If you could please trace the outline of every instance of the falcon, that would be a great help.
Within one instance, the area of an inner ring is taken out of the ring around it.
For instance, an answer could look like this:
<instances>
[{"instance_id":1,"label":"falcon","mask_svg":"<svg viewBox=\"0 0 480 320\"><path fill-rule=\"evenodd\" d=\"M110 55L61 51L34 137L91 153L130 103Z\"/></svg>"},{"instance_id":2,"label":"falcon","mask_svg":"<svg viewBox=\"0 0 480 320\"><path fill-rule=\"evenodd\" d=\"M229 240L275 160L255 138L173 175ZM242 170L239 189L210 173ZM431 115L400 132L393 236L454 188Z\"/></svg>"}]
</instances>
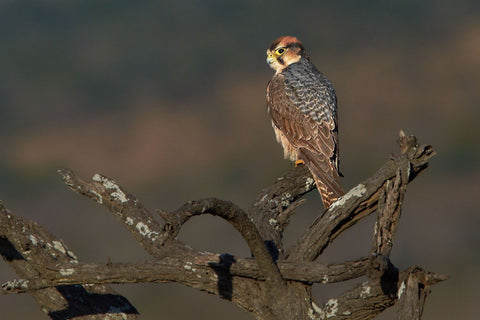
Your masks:
<instances>
[{"instance_id":1,"label":"falcon","mask_svg":"<svg viewBox=\"0 0 480 320\"><path fill-rule=\"evenodd\" d=\"M295 165L305 164L312 174L324 205L326 209L344 193L340 183L338 134L337 113L337 100L332 83L313 65L302 43L296 37L284 36L274 41L267 50L267 63L276 71L267 88L267 108L272 120L272 125L278 142L282 145L285 158L295 161Z\"/></svg>"}]
</instances>

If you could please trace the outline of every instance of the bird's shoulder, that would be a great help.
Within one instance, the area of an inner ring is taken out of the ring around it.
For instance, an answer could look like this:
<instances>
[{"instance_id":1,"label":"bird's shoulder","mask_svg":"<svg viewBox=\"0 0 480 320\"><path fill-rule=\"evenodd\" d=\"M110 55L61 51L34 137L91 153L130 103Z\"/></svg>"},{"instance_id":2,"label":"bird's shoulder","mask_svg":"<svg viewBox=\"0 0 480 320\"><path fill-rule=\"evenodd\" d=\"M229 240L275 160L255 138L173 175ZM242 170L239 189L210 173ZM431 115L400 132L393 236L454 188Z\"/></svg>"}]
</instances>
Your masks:
<instances>
[{"instance_id":1,"label":"bird's shoulder","mask_svg":"<svg viewBox=\"0 0 480 320\"><path fill-rule=\"evenodd\" d=\"M283 88L284 92L290 103L296 107L304 115L311 118L316 122L324 122L336 117L336 110L337 98L332 84L325 75L320 72L308 59L302 59L297 63L292 64L282 71Z\"/></svg>"},{"instance_id":2,"label":"bird's shoulder","mask_svg":"<svg viewBox=\"0 0 480 320\"><path fill-rule=\"evenodd\" d=\"M290 65L282 71L284 81L287 88L296 89L304 88L308 87L317 89L325 92L325 94L330 94L334 93L333 86L330 80L321 72L320 72L310 60L305 58L303 58L298 62Z\"/></svg>"}]
</instances>

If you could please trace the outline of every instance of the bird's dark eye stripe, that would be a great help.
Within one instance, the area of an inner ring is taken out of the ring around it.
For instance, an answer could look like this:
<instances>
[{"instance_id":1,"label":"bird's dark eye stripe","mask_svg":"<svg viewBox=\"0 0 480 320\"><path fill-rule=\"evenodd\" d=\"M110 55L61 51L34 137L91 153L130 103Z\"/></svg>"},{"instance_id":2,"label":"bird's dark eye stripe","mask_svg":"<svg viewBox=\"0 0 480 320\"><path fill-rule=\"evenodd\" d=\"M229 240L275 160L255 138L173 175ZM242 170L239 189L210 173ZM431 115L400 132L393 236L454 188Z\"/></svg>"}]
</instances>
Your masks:
<instances>
[{"instance_id":1,"label":"bird's dark eye stripe","mask_svg":"<svg viewBox=\"0 0 480 320\"><path fill-rule=\"evenodd\" d=\"M295 42L293 42L288 44L287 43L286 48L294 48L298 47L303 49L303 45L299 43Z\"/></svg>"},{"instance_id":2,"label":"bird's dark eye stripe","mask_svg":"<svg viewBox=\"0 0 480 320\"><path fill-rule=\"evenodd\" d=\"M293 43L289 43L284 47L288 49L295 48L301 49L299 51L299 54L305 54L305 50L304 46L300 43L296 42L291 42Z\"/></svg>"}]
</instances>

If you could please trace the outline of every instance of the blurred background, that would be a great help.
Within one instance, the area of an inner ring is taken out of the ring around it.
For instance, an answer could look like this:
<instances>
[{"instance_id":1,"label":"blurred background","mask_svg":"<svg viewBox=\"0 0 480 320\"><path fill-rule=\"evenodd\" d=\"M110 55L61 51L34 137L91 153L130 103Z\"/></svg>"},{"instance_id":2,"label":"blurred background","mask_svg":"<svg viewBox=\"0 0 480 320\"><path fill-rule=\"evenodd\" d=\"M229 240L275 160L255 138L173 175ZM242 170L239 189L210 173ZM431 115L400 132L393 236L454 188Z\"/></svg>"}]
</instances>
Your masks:
<instances>
[{"instance_id":1,"label":"blurred background","mask_svg":"<svg viewBox=\"0 0 480 320\"><path fill-rule=\"evenodd\" d=\"M0 200L13 212L39 222L65 241L83 262L142 261L150 258L110 213L99 205L68 190L55 170L66 166L86 179L98 172L111 177L150 208L175 209L188 200L212 196L230 200L247 209L259 191L291 167L282 157L281 147L276 143L266 110L265 88L273 73L265 63L265 50L273 40L282 35L295 35L303 41L317 67L333 81L338 96L343 184L346 191L374 173L398 148L396 144L399 128L416 135L421 143L432 144L437 152L429 168L409 186L391 260L401 269L418 264L432 271L451 274L450 280L434 286L424 311L424 319L478 319L480 272L480 200L480 2L471 0L439 1L249 1L95 1L56 0L0 1ZM226 300L177 285L138 284L114 287L128 298L146 319L251 319L249 315ZM228 223L206 216L190 220L179 237L197 249L250 257L247 246ZM369 250L374 219L373 215L341 236L319 259L326 264L364 256ZM29 295L0 296L1 319L48 319ZM323 209L318 193L311 193L286 232L287 243L293 243ZM351 287L361 279L340 284L313 287L319 304ZM0 262L0 279L2 283L16 276L4 262ZM387 320L394 316L394 308L379 317Z\"/></svg>"}]
</instances>

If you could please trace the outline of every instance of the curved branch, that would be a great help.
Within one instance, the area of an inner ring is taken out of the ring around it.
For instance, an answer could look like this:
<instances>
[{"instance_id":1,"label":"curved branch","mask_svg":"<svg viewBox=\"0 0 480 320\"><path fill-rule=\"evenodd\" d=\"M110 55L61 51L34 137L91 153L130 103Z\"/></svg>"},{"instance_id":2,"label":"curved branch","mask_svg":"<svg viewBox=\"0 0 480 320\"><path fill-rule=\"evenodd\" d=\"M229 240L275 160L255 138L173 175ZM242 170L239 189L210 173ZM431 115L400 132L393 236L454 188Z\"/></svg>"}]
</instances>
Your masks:
<instances>
[{"instance_id":1,"label":"curved branch","mask_svg":"<svg viewBox=\"0 0 480 320\"><path fill-rule=\"evenodd\" d=\"M160 212L167 221L163 226L156 221L149 212L134 196L128 193L113 180L99 174L95 174L91 182L86 182L75 176L69 169L58 170L65 182L72 190L95 200L109 209L129 230L147 251L155 257L168 256L174 252L178 256L190 256L191 252L182 244L174 238L183 224L192 216L206 213L222 217L230 223L239 231L246 241L255 257L261 270L266 278L266 282L271 286L271 295L285 295L285 285L277 266L268 251L256 227L242 210L231 202L219 200L214 198L189 202L176 211L170 214ZM212 278L203 282L206 290L212 283Z\"/></svg>"},{"instance_id":2,"label":"curved branch","mask_svg":"<svg viewBox=\"0 0 480 320\"><path fill-rule=\"evenodd\" d=\"M163 230L163 226L155 220L151 213L132 195L128 193L113 180L100 174L95 174L92 179L92 182L86 182L75 175L71 170L65 169L58 170L64 181L73 191L86 196L96 201L100 204L108 208L116 218L120 220L140 244L144 247L146 251L154 256L159 256L162 252L164 243L168 238L169 233Z\"/></svg>"},{"instance_id":3,"label":"curved branch","mask_svg":"<svg viewBox=\"0 0 480 320\"><path fill-rule=\"evenodd\" d=\"M383 311L397 302L397 300L404 301L410 298L404 298L409 294L407 290L411 290L409 297L416 299L417 303L413 303L413 308L419 306L423 306L425 296L421 296L421 292L425 292L429 289L423 290L421 288L429 288L432 284L449 279L447 275L432 273L417 267L413 267L399 273L396 269L390 270L388 277L384 277L381 281L372 280L366 281L358 285L344 293L340 297L331 299L321 307L321 313L323 319L339 320L343 319L356 320L364 320L373 318ZM399 307L400 319L421 319L418 317L410 317L409 309L411 306L404 310L405 305ZM419 308L411 312L418 315ZM415 270L415 272L412 281L412 270ZM415 285L409 286L410 282Z\"/></svg>"},{"instance_id":4,"label":"curved branch","mask_svg":"<svg viewBox=\"0 0 480 320\"><path fill-rule=\"evenodd\" d=\"M248 213L250 218L259 229L263 239L272 243L281 258L284 250L282 240L284 230L288 223L288 219L294 209L305 202L300 200L302 196L316 188L312 176L307 167L303 165L295 167L279 178L271 185L263 189L252 205Z\"/></svg>"},{"instance_id":5,"label":"curved branch","mask_svg":"<svg viewBox=\"0 0 480 320\"><path fill-rule=\"evenodd\" d=\"M398 307L400 311L398 319L403 320L420 319L422 315L425 301L430 291L430 287L434 284L448 279L448 275L431 273L419 267L414 266L405 271L405 275L406 279L401 282L398 293Z\"/></svg>"},{"instance_id":6,"label":"curved branch","mask_svg":"<svg viewBox=\"0 0 480 320\"><path fill-rule=\"evenodd\" d=\"M408 179L407 173L399 167L398 169L395 178L388 180L380 195L378 207L378 214L374 229L373 244L371 252L373 254L382 255L389 258L393 246L393 242L396 232L401 213L401 209Z\"/></svg>"},{"instance_id":7,"label":"curved branch","mask_svg":"<svg viewBox=\"0 0 480 320\"><path fill-rule=\"evenodd\" d=\"M399 169L403 172L407 173L406 181L411 181L414 177L428 166L428 161L435 153L430 145L411 147L405 150L405 154L395 157L390 160L372 177L366 180L352 189L347 193L336 201L330 207L321 217L317 218L307 232L296 246L294 246L288 255L288 259L314 261L332 241L344 231L377 209L378 202L382 191L387 181L395 177Z\"/></svg>"},{"instance_id":8,"label":"curved branch","mask_svg":"<svg viewBox=\"0 0 480 320\"><path fill-rule=\"evenodd\" d=\"M194 216L205 214L209 214L223 218L231 224L241 235L244 238L258 263L259 268L263 273L267 281L271 281L283 284L283 280L277 265L268 251L256 227L243 210L231 202L212 198L208 198L201 200L188 202L171 214L176 217L177 225L174 226L173 230L179 230L182 225Z\"/></svg>"},{"instance_id":9,"label":"curved branch","mask_svg":"<svg viewBox=\"0 0 480 320\"><path fill-rule=\"evenodd\" d=\"M79 263L73 253L61 242L35 223L13 216L0 205L0 253L23 279L10 281L3 285L0 293L29 292L48 310L51 317L62 319L76 314L72 309L91 310L94 320L105 312L97 307L112 306L113 300L90 301L76 290L86 294L109 290L104 283L162 282L176 282L218 295L233 302L263 320L322 318L335 319L370 319L399 300L402 309L410 310L399 319L420 318L430 285L446 279L445 275L433 274L415 266L400 274L388 258L396 230L407 183L428 166L428 159L436 154L430 146L418 146L416 139L401 132L399 140L401 155L392 158L373 176L351 190L337 201L320 217L315 221L305 235L284 260L282 239L283 231L296 207L303 203L302 196L316 187L305 165L294 168L261 193L247 214L233 203L213 198L189 202L174 212L157 211L166 223L159 223L141 203L112 180L97 173L89 183L82 180L68 170L59 170L66 184L75 191L97 201L108 208L128 229L147 251L157 259L141 264L87 264ZM243 237L252 251L254 260L193 250L176 239L181 228L192 216L210 214L226 219ZM370 257L334 265L322 265L313 262L338 235L374 211L379 212ZM359 277L367 274L369 280L350 290L338 298L329 300L321 309L312 301L311 284L342 281ZM70 303L72 310L63 310L65 294L87 302ZM136 310L131 306L127 319L137 319ZM119 308L129 308L128 301L123 301ZM72 284L91 284L81 287Z\"/></svg>"},{"instance_id":10,"label":"curved branch","mask_svg":"<svg viewBox=\"0 0 480 320\"><path fill-rule=\"evenodd\" d=\"M150 283L162 283L175 282L194 287L205 287L202 279L215 276L216 269L222 268L232 276L265 281L265 277L255 261L251 259L234 258L234 262L229 266L223 265L220 256L212 253L205 256L211 257L210 261L204 258L186 262L180 259L169 258L141 263L126 263L88 264L82 263L74 265L70 264L57 265L55 269L51 268L42 273L41 277L36 276L31 278L8 281L1 286L0 293L17 293L30 292L60 285L69 285L86 283L95 284ZM310 262L301 262L279 261L278 264L283 278L289 281L315 283L332 283L357 278L365 275L369 266L369 262L367 258L360 259L339 264L326 265Z\"/></svg>"},{"instance_id":11,"label":"curved branch","mask_svg":"<svg viewBox=\"0 0 480 320\"><path fill-rule=\"evenodd\" d=\"M46 230L43 226L13 214L0 204L0 252L5 261L10 265L17 275L25 279L42 277L49 272L49 266L59 263L69 266L77 265L78 261L74 253L59 239ZM88 319L104 319L111 310L116 310L116 313L124 319L134 320L139 318L137 311L129 301L106 285L97 284L93 285L85 285L85 282L80 282L79 285L73 286L69 285L49 287L31 292L32 296L36 299L41 308L45 312L53 319L83 319L86 314L93 315ZM19 281L17 285L26 285L25 281Z\"/></svg>"}]
</instances>

